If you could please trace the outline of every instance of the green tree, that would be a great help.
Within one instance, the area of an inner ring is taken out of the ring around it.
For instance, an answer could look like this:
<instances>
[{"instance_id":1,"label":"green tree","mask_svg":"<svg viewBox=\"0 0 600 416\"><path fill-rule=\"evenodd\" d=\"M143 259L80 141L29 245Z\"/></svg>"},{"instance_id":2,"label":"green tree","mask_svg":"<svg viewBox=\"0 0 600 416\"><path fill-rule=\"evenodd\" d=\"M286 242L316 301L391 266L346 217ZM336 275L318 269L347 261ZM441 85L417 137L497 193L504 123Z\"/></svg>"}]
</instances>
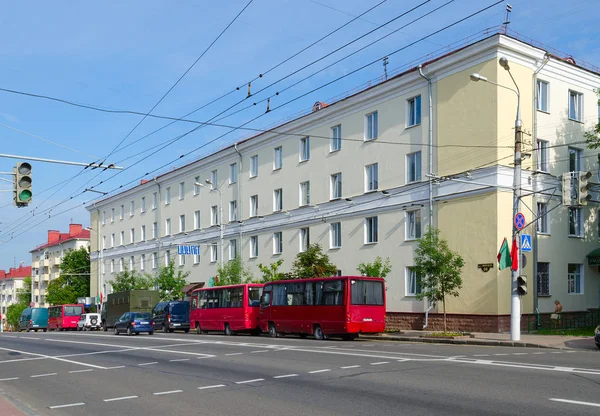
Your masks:
<instances>
[{"instance_id":1,"label":"green tree","mask_svg":"<svg viewBox=\"0 0 600 416\"><path fill-rule=\"evenodd\" d=\"M82 247L76 250L72 249L68 250L61 261L59 277L51 281L48 286L46 300L53 305L59 305L69 303L76 303L78 297L84 297L89 296L90 290L90 255L89 248Z\"/></svg>"},{"instance_id":2,"label":"green tree","mask_svg":"<svg viewBox=\"0 0 600 416\"><path fill-rule=\"evenodd\" d=\"M589 149L596 149L600 147L600 121L595 124L593 128L589 131L584 133L584 136L586 140L587 145ZM600 89L595 91L599 98L598 100L598 104L600 107Z\"/></svg>"},{"instance_id":3,"label":"green tree","mask_svg":"<svg viewBox=\"0 0 600 416\"><path fill-rule=\"evenodd\" d=\"M135 269L130 271L126 266L123 271L116 274L114 279L110 282L113 292L119 292L133 290L148 290L154 288L154 278L146 274L142 274Z\"/></svg>"},{"instance_id":4,"label":"green tree","mask_svg":"<svg viewBox=\"0 0 600 416\"><path fill-rule=\"evenodd\" d=\"M385 278L391 271L391 263L389 258L386 258L385 263L380 256L377 256L375 260L371 263L362 263L358 265L357 269L362 276L378 277Z\"/></svg>"},{"instance_id":5,"label":"green tree","mask_svg":"<svg viewBox=\"0 0 600 416\"><path fill-rule=\"evenodd\" d=\"M279 269L283 263L283 258L276 261L266 266L261 263L258 264L258 267L263 276L257 281L260 283L266 283L279 280L285 279L285 274L279 271Z\"/></svg>"},{"instance_id":6,"label":"green tree","mask_svg":"<svg viewBox=\"0 0 600 416\"><path fill-rule=\"evenodd\" d=\"M459 296L459 290L462 286L461 271L464 265L464 260L459 254L452 251L449 247L447 241L441 238L439 229L428 227L426 234L418 240L418 245L415 251L415 265L413 269L416 273L422 291L416 295L418 299L427 298L434 301L443 303L444 325L444 332L447 332L446 309L446 297L449 296L455 297Z\"/></svg>"},{"instance_id":7,"label":"green tree","mask_svg":"<svg viewBox=\"0 0 600 416\"><path fill-rule=\"evenodd\" d=\"M245 283L250 282L253 278L252 274L243 263L242 259L237 255L236 258L224 264L217 269L218 277L217 286L221 286Z\"/></svg>"},{"instance_id":8,"label":"green tree","mask_svg":"<svg viewBox=\"0 0 600 416\"><path fill-rule=\"evenodd\" d=\"M295 279L318 277L327 277L335 275L337 271L337 267L331 263L329 257L322 250L321 246L318 244L309 244L306 251L298 253L292 267L289 277Z\"/></svg>"},{"instance_id":9,"label":"green tree","mask_svg":"<svg viewBox=\"0 0 600 416\"><path fill-rule=\"evenodd\" d=\"M32 281L31 277L25 277L23 280L23 286L16 290L16 303L12 304L7 307L6 314L6 319L8 324L13 328L17 326L20 317L22 312L29 306L31 299L31 289Z\"/></svg>"},{"instance_id":10,"label":"green tree","mask_svg":"<svg viewBox=\"0 0 600 416\"><path fill-rule=\"evenodd\" d=\"M183 289L187 282L187 278L191 272L183 272L181 269L175 270L174 260L170 262L167 266L161 266L154 280L156 286L160 292L160 297L161 301L176 300L180 299L184 297Z\"/></svg>"}]
</instances>

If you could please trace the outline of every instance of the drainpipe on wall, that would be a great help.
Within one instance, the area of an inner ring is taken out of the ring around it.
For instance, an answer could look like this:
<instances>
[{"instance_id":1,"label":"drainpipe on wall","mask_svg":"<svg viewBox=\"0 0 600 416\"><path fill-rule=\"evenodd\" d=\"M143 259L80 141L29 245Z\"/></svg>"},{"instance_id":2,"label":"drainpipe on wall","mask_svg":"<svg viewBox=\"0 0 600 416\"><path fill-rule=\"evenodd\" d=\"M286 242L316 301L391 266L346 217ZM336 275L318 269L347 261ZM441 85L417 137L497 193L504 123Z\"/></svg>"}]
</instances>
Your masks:
<instances>
[{"instance_id":1,"label":"drainpipe on wall","mask_svg":"<svg viewBox=\"0 0 600 416\"><path fill-rule=\"evenodd\" d=\"M537 81L537 75L547 63L550 57L548 53L546 53L541 64L534 72L532 77L533 91L533 112L532 139L536 148L537 146L537 105L539 97L538 98ZM533 273L534 279L532 279L534 283L533 291L534 303L533 307L535 312L537 310L537 327L539 328L540 324L540 320L538 304L539 300L537 290L537 281L538 245L537 222L533 228ZM538 160L538 152L533 151L532 162L534 167L537 168ZM537 197L534 192L532 207L537 207Z\"/></svg>"},{"instance_id":2,"label":"drainpipe on wall","mask_svg":"<svg viewBox=\"0 0 600 416\"><path fill-rule=\"evenodd\" d=\"M242 203L242 187L241 183L242 183L241 177L243 169L243 161L241 152L238 149L238 145L236 142L233 147L239 156L239 165L237 182L238 188L238 211L237 215L239 228L239 251L238 255L242 258L242 236L243 238L242 221L241 222L243 210Z\"/></svg>"}]
</instances>

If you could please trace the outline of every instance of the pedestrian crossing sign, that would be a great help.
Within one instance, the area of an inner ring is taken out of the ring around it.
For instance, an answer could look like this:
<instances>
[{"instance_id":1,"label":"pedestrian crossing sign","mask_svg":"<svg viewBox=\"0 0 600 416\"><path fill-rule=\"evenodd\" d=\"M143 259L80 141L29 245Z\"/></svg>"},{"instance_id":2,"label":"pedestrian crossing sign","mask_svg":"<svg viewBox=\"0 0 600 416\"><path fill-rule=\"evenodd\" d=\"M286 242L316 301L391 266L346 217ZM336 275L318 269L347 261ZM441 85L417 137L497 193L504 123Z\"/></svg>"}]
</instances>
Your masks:
<instances>
[{"instance_id":1,"label":"pedestrian crossing sign","mask_svg":"<svg viewBox=\"0 0 600 416\"><path fill-rule=\"evenodd\" d=\"M522 234L521 237L521 251L524 252L531 252L532 250L531 235L526 234Z\"/></svg>"}]
</instances>

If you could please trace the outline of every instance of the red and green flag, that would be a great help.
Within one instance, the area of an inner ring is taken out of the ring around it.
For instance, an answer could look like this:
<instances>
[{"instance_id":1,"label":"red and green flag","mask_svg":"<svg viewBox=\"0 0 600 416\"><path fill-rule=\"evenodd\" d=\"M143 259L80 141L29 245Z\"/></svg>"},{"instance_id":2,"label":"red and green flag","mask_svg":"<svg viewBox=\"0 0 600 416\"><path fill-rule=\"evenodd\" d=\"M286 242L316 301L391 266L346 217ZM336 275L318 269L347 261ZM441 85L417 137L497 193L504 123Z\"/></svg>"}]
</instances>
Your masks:
<instances>
[{"instance_id":1,"label":"red and green flag","mask_svg":"<svg viewBox=\"0 0 600 416\"><path fill-rule=\"evenodd\" d=\"M506 238L504 238L499 252L497 256L497 258L499 265L499 270L513 266L512 265L512 260L508 245Z\"/></svg>"}]
</instances>

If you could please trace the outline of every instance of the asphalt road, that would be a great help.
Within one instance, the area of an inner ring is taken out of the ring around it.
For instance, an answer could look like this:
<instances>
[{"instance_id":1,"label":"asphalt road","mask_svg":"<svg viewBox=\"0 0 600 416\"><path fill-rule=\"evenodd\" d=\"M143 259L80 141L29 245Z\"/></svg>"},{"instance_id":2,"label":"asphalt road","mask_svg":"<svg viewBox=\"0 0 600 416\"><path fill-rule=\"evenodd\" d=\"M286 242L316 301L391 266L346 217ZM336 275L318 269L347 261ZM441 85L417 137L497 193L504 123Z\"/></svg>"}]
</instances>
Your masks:
<instances>
[{"instance_id":1,"label":"asphalt road","mask_svg":"<svg viewBox=\"0 0 600 416\"><path fill-rule=\"evenodd\" d=\"M445 345L376 341L319 341L308 339L184 334L180 333L131 336L116 336L109 333L52 333L0 334L0 415L176 415L183 414L206 415L352 415L356 414L459 415L600 415L600 351L559 351L542 349Z\"/></svg>"}]
</instances>

